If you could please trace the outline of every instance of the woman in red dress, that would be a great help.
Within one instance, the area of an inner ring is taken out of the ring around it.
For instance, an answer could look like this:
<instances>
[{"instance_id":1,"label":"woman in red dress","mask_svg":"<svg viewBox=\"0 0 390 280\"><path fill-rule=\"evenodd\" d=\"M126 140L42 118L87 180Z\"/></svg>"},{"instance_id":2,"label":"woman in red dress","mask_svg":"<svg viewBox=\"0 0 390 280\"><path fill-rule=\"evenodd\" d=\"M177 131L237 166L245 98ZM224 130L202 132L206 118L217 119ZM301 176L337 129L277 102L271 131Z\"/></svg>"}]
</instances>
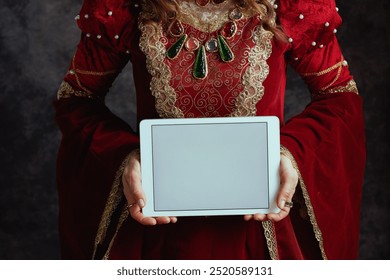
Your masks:
<instances>
[{"instance_id":1,"label":"woman in red dress","mask_svg":"<svg viewBox=\"0 0 390 280\"><path fill-rule=\"evenodd\" d=\"M166 1L106 0L102 1L86 0L76 20L82 32L81 39L68 71L60 87L55 105L57 122L63 135L58 157L57 173L60 213L59 219L62 257L68 259L110 258L118 259L355 259L358 253L360 200L365 160L365 138L361 98L335 36L341 21L334 0L257 0L186 0ZM132 64L136 91L138 122L146 118L219 117L274 115L281 120L281 184L278 199L280 214L215 217L176 218L172 217L143 217L142 208L147 201L140 184L139 137L124 121L113 115L104 103L105 96L117 75L130 60ZM303 112L285 123L283 114L287 64L291 65L304 79L311 94L311 101Z\"/></svg>"}]
</instances>

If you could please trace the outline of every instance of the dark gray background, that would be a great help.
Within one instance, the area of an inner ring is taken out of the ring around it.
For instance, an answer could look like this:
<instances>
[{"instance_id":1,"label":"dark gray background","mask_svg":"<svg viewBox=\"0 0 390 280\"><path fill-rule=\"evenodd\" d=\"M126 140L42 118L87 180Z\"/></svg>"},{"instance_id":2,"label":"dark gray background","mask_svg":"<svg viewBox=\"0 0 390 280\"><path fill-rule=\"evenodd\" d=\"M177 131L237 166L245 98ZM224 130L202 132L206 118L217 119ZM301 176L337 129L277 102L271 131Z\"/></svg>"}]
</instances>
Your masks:
<instances>
[{"instance_id":1,"label":"dark gray background","mask_svg":"<svg viewBox=\"0 0 390 280\"><path fill-rule=\"evenodd\" d=\"M79 37L79 32L73 19L80 9L81 0L41 0L37 1L19 0L0 0L0 161L0 259L58 259L57 204L55 177L55 161L60 135L53 119L52 101L67 69ZM371 1L363 0L337 1L344 23L338 34L346 58L364 99L368 154L361 214L361 236L360 259L390 259L389 239L390 235L389 213L390 207L390 171L387 161L390 157L387 137L389 102L389 32L386 19L389 13L389 1L385 0ZM131 97L132 81L130 77L131 66L128 66L116 82L108 101L112 110L134 125L134 103ZM286 112L289 117L303 109L309 100L307 90L296 75L292 74L288 81L287 104Z\"/></svg>"}]
</instances>

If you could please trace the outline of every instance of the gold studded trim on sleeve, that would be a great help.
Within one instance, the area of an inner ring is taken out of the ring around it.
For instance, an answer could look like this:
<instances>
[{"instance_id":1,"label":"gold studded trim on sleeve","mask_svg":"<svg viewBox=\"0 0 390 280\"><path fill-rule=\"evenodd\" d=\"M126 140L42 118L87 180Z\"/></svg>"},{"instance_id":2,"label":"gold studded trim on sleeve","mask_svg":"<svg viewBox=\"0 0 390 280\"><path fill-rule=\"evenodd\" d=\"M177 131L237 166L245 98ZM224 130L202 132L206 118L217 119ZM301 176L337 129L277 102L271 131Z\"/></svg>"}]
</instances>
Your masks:
<instances>
[{"instance_id":1,"label":"gold studded trim on sleeve","mask_svg":"<svg viewBox=\"0 0 390 280\"><path fill-rule=\"evenodd\" d=\"M298 165L290 151L285 147L281 145L281 149L280 151L282 155L284 155L291 160L292 163L295 170L297 171L299 179L299 184L301 188L308 214L312 225L316 240L318 241L322 257L325 261L327 258L323 242L323 236L318 224L317 221L311 201L304 181L299 169Z\"/></svg>"},{"instance_id":2,"label":"gold studded trim on sleeve","mask_svg":"<svg viewBox=\"0 0 390 280\"><path fill-rule=\"evenodd\" d=\"M98 97L93 95L89 92L82 91L78 90L76 90L68 83L64 81L63 81L60 86L57 93L57 99L69 98L73 96L90 98L91 99L99 99Z\"/></svg>"},{"instance_id":3,"label":"gold studded trim on sleeve","mask_svg":"<svg viewBox=\"0 0 390 280\"><path fill-rule=\"evenodd\" d=\"M359 95L359 92L355 81L354 80L350 80L347 84L348 85L332 88L323 91L319 91L316 95L317 96L332 93L336 93L351 92L356 94Z\"/></svg>"}]
</instances>

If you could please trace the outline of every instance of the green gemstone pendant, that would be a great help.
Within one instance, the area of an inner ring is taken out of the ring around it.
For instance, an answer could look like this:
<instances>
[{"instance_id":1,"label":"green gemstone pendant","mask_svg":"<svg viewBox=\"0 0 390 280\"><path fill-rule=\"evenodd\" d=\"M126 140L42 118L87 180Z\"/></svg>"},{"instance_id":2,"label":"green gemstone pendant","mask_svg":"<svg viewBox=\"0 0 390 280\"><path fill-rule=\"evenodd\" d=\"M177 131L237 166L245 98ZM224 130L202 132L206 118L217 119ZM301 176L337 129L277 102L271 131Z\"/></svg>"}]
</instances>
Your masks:
<instances>
[{"instance_id":1,"label":"green gemstone pendant","mask_svg":"<svg viewBox=\"0 0 390 280\"><path fill-rule=\"evenodd\" d=\"M218 45L219 51L222 61L227 62L233 61L234 59L234 55L227 43L225 39L222 35L219 35L218 38Z\"/></svg>"},{"instance_id":2,"label":"green gemstone pendant","mask_svg":"<svg viewBox=\"0 0 390 280\"><path fill-rule=\"evenodd\" d=\"M206 55L205 47L202 45L201 45L198 50L195 62L193 76L197 79L203 79L207 76L208 72L207 60Z\"/></svg>"},{"instance_id":3,"label":"green gemstone pendant","mask_svg":"<svg viewBox=\"0 0 390 280\"><path fill-rule=\"evenodd\" d=\"M187 38L187 34L184 34L167 50L167 57L171 59L173 59L177 57L183 47L185 42Z\"/></svg>"}]
</instances>

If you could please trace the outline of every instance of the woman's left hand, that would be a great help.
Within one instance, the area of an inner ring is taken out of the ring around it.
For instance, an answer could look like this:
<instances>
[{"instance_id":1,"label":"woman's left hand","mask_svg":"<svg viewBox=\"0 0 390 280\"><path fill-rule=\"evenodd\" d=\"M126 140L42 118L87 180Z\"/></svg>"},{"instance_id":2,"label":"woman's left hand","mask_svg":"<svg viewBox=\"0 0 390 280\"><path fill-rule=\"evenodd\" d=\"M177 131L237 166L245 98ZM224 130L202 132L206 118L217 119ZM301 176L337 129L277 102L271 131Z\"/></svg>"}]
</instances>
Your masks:
<instances>
[{"instance_id":1,"label":"woman's left hand","mask_svg":"<svg viewBox=\"0 0 390 280\"><path fill-rule=\"evenodd\" d=\"M277 197L278 207L282 210L278 213L260 214L249 215L245 215L244 218L247 222L248 221L253 219L259 221L263 221L270 220L274 222L278 222L288 216L291 206L286 205L286 202L291 202L297 186L298 182L298 174L289 158L281 154L280 165L280 189Z\"/></svg>"}]
</instances>

